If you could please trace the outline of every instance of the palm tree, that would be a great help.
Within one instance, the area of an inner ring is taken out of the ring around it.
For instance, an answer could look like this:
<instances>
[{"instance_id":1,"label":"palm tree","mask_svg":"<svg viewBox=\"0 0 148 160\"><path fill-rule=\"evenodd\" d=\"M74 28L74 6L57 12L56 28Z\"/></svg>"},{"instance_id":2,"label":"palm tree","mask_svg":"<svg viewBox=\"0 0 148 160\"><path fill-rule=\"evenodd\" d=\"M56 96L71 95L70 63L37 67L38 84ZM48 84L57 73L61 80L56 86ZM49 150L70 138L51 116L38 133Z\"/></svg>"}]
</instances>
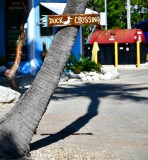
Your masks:
<instances>
[{"instance_id":1,"label":"palm tree","mask_svg":"<svg viewBox=\"0 0 148 160\"><path fill-rule=\"evenodd\" d=\"M31 142L34 133L43 115L44 114L49 103L52 95L57 87L59 82L60 76L62 73L66 63L68 61L70 54L78 29L77 27L66 27L57 32L46 57L42 66L31 86L23 95L13 108L0 120L0 159L28 159L30 151L29 145ZM78 14L84 13L87 3L91 0L68 0L68 1L63 14L71 14L80 13Z\"/></svg>"}]
</instances>

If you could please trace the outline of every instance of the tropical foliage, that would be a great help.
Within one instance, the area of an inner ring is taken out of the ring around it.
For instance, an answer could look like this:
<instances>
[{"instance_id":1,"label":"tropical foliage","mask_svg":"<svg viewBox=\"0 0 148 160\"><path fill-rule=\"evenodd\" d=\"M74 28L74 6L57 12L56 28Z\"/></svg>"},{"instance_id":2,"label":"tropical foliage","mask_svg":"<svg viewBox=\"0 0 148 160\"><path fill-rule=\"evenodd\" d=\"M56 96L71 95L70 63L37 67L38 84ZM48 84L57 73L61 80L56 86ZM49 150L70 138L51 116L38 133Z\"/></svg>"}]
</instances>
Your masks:
<instances>
[{"instance_id":1,"label":"tropical foliage","mask_svg":"<svg viewBox=\"0 0 148 160\"><path fill-rule=\"evenodd\" d=\"M101 65L99 64L94 63L96 62L91 61L90 57L84 57L83 59L83 57L80 53L79 58L80 59L76 59L76 57L72 54L71 53L70 58L66 66L66 70L70 70L77 74L84 71L95 71L100 72Z\"/></svg>"},{"instance_id":2,"label":"tropical foliage","mask_svg":"<svg viewBox=\"0 0 148 160\"><path fill-rule=\"evenodd\" d=\"M126 13L126 6L127 0L118 0L110 1L112 0L107 0L107 17L108 29L111 29L115 27L124 28L126 28L127 24ZM130 1L131 5L131 26L133 26L139 22L140 21L148 19L148 0L132 0ZM96 11L100 12L104 12L105 10L104 4L105 0L92 0L88 5L88 7L95 10Z\"/></svg>"}]
</instances>

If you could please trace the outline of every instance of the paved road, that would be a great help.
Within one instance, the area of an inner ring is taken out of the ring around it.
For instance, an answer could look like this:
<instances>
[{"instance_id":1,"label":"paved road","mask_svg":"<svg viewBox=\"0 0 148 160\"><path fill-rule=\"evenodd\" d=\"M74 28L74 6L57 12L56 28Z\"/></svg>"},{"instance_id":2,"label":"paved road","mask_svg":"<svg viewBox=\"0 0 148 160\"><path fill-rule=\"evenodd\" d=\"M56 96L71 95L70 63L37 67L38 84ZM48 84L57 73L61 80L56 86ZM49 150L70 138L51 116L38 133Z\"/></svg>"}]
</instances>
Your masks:
<instances>
[{"instance_id":1,"label":"paved road","mask_svg":"<svg viewBox=\"0 0 148 160\"><path fill-rule=\"evenodd\" d=\"M88 159L101 160L148 160L148 67L143 69L119 69L120 79L107 81L100 81L96 83L61 83L53 96L48 108L41 121L37 130L37 134L34 135L31 147L32 148L32 152L39 151L46 148L52 152L55 152L55 150L59 153L65 154L65 158L69 154L77 154L78 157L83 154L83 158L78 159L90 160Z\"/></svg>"}]
</instances>

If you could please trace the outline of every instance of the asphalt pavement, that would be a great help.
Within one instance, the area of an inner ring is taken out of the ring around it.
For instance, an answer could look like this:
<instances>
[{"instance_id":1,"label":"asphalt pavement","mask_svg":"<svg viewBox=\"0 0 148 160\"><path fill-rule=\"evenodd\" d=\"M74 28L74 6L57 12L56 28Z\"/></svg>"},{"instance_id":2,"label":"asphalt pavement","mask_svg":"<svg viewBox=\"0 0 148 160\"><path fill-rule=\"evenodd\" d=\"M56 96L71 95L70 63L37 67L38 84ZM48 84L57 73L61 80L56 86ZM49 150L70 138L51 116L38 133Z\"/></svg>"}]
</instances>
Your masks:
<instances>
[{"instance_id":1,"label":"asphalt pavement","mask_svg":"<svg viewBox=\"0 0 148 160\"><path fill-rule=\"evenodd\" d=\"M41 155L34 160L49 160L47 150L54 155L53 160L130 160L148 160L148 64L144 64L139 69L134 66L119 66L118 69L120 75L119 79L85 83L77 82L67 83L69 82L60 83L50 102L48 107L37 129L36 134L34 134L31 146L31 153L35 155ZM4 115L9 109L9 105L0 107L0 116ZM28 78L22 84L23 87L29 87L33 77L30 81ZM4 80L3 84L7 84ZM67 158L72 156L75 158Z\"/></svg>"},{"instance_id":2,"label":"asphalt pavement","mask_svg":"<svg viewBox=\"0 0 148 160\"><path fill-rule=\"evenodd\" d=\"M80 159L89 160L147 160L148 158L148 66L146 65L138 69L138 68L127 66L118 68L120 78L115 80L100 81L91 83L83 83L79 82L75 83L60 83L49 104L48 108L43 117L32 140L31 148L32 152L37 151L47 147L52 152L54 147L59 153L63 148L68 147L68 151L73 145L73 155L75 150L78 154L82 154L77 149L83 150L87 153Z\"/></svg>"}]
</instances>

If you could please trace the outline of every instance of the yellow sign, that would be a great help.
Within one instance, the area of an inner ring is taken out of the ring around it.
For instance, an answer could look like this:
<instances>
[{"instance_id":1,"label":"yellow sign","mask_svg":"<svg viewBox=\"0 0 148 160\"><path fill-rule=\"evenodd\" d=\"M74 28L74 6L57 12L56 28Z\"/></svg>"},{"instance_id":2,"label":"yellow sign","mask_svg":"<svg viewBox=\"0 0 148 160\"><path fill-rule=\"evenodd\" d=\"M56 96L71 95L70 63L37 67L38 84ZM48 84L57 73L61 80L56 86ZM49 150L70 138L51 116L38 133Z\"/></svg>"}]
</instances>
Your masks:
<instances>
[{"instance_id":1,"label":"yellow sign","mask_svg":"<svg viewBox=\"0 0 148 160\"><path fill-rule=\"evenodd\" d=\"M64 15L43 15L43 19L42 17L41 20L40 19L42 25L44 26L42 27L46 27L61 26L76 26L88 24L92 24L95 25L100 24L100 18L99 14L68 14Z\"/></svg>"}]
</instances>

